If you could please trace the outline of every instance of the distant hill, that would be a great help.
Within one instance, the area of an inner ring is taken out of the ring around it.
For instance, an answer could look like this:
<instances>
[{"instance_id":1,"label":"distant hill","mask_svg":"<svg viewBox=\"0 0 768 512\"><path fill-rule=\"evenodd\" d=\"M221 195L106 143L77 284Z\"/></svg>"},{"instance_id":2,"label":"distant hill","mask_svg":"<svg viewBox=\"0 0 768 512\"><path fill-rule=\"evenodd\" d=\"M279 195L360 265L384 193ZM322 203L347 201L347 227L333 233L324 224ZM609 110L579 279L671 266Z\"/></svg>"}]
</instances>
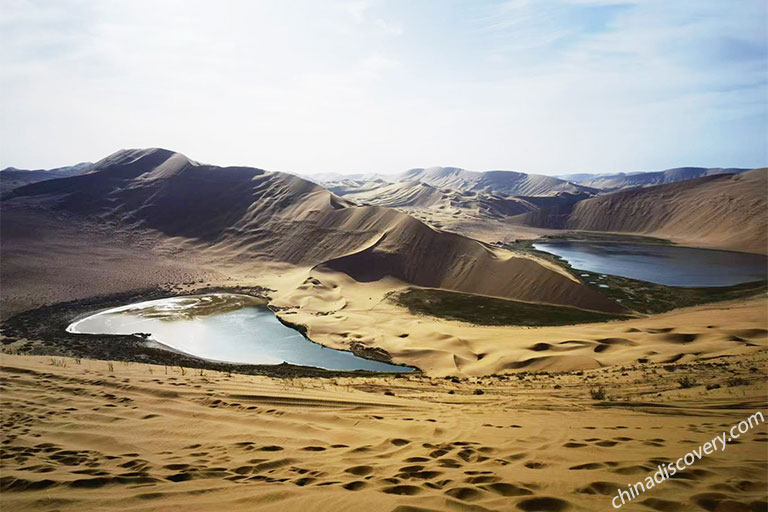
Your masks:
<instances>
[{"instance_id":1,"label":"distant hill","mask_svg":"<svg viewBox=\"0 0 768 512\"><path fill-rule=\"evenodd\" d=\"M585 173L564 175L560 177L584 186L605 191L613 191L633 187L643 187L678 182L707 176L723 174L735 174L744 172L750 169L738 168L713 168L691 167L682 167L654 172L641 172L606 174L589 174Z\"/></svg>"},{"instance_id":2,"label":"distant hill","mask_svg":"<svg viewBox=\"0 0 768 512\"><path fill-rule=\"evenodd\" d=\"M24 185L46 180L72 176L87 172L93 164L89 162L83 162L71 166L63 167L47 170L29 170L10 167L0 170L0 193L5 192Z\"/></svg>"},{"instance_id":3,"label":"distant hill","mask_svg":"<svg viewBox=\"0 0 768 512\"><path fill-rule=\"evenodd\" d=\"M509 171L494 171L480 172L448 167L433 167L412 169L397 177L399 182L416 181L424 183L440 188L447 188L463 191L485 192L499 196L530 196L553 195L563 192L573 193L590 192L596 192L587 187L549 176L540 175Z\"/></svg>"},{"instance_id":4,"label":"distant hill","mask_svg":"<svg viewBox=\"0 0 768 512\"><path fill-rule=\"evenodd\" d=\"M359 281L379 280L389 276L421 286L613 312L622 310L620 305L560 273L533 260L499 252L475 240L433 229L408 215L389 208L356 205L311 182L289 174L246 167L221 167L199 164L178 153L162 149L122 150L94 164L87 174L38 182L12 190L2 202L16 206L12 214L21 215L27 202L15 203L16 198L39 197L34 207L65 211L85 219L97 219L125 229L140 230L178 239L215 251L218 258L267 260L305 266L320 266L345 273Z\"/></svg>"},{"instance_id":5,"label":"distant hill","mask_svg":"<svg viewBox=\"0 0 768 512\"><path fill-rule=\"evenodd\" d=\"M322 182L324 186L334 193L362 205L375 205L395 208L422 220L432 226L488 241L504 238L504 220L512 216L538 209L543 204L569 204L591 196L598 191L552 177L508 171L477 172L448 167L425 168L413 169L395 176L367 175L346 176L342 179Z\"/></svg>"},{"instance_id":6,"label":"distant hill","mask_svg":"<svg viewBox=\"0 0 768 512\"><path fill-rule=\"evenodd\" d=\"M336 172L322 172L320 173L307 174L297 173L291 173L314 183L321 184L348 180L359 181L364 181L383 180L389 182L393 182L395 177L394 175L386 175L375 173L360 173L344 174Z\"/></svg>"},{"instance_id":7,"label":"distant hill","mask_svg":"<svg viewBox=\"0 0 768 512\"><path fill-rule=\"evenodd\" d=\"M689 243L755 253L768 253L768 223L766 217L768 210L768 169L762 168L735 174L717 173L681 182L619 191L586 199L566 208L546 208L518 216L513 219L529 226L546 228L635 233L669 238L681 243Z\"/></svg>"}]
</instances>

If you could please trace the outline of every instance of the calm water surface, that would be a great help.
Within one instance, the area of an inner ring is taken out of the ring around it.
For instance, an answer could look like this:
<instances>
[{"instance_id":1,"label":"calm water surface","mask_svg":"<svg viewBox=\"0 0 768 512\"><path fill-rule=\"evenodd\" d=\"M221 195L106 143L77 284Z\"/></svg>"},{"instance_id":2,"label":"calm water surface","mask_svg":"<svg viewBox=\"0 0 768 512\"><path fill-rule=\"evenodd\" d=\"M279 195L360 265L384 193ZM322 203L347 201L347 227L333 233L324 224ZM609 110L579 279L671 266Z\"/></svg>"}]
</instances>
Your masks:
<instances>
[{"instance_id":1,"label":"calm water surface","mask_svg":"<svg viewBox=\"0 0 768 512\"><path fill-rule=\"evenodd\" d=\"M75 322L68 327L68 332L90 334L120 334L151 333L151 339L171 348L197 357L219 361L255 364L279 364L283 362L335 370L364 370L384 372L406 372L414 369L360 358L349 352L327 348L309 341L299 332L280 323L276 316L257 299L238 294L212 294L169 298L123 306L98 313Z\"/></svg>"},{"instance_id":2,"label":"calm water surface","mask_svg":"<svg viewBox=\"0 0 768 512\"><path fill-rule=\"evenodd\" d=\"M564 242L534 243L534 248L556 255L566 260L574 268L598 273L616 275L670 286L693 287L716 286L726 286L768 279L768 258L760 255L724 251L671 246L658 246L616 243Z\"/></svg>"}]
</instances>

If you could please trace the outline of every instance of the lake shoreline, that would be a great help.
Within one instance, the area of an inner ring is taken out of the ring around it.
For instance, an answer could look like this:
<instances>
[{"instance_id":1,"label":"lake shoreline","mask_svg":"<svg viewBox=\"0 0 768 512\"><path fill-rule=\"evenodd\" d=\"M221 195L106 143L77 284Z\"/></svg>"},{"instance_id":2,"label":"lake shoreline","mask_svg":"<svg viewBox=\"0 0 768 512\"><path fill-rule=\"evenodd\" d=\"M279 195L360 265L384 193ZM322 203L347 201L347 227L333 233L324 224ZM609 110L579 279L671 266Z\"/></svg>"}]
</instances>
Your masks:
<instances>
[{"instance_id":1,"label":"lake shoreline","mask_svg":"<svg viewBox=\"0 0 768 512\"><path fill-rule=\"evenodd\" d=\"M62 302L19 313L0 323L0 330L5 338L4 342L27 341L23 346L13 350L19 354L34 355L44 355L145 363L257 375L288 378L304 377L377 376L385 375L420 374L419 368L409 372L379 372L359 370L329 370L308 366L289 364L245 364L214 361L156 347L146 343L146 338L133 335L85 334L67 332L66 328L74 321L128 303L211 293L235 293L268 300L270 289L257 286L236 286L232 287L208 287L179 293L160 287Z\"/></svg>"},{"instance_id":2,"label":"lake shoreline","mask_svg":"<svg viewBox=\"0 0 768 512\"><path fill-rule=\"evenodd\" d=\"M594 241L544 241L534 241L531 245L534 250L552 255L563 260L575 270L615 276L667 286L682 288L721 287L733 286L768 279L768 258L762 255L739 253L730 251L676 246L649 245L633 243Z\"/></svg>"},{"instance_id":3,"label":"lake shoreline","mask_svg":"<svg viewBox=\"0 0 768 512\"><path fill-rule=\"evenodd\" d=\"M200 294L173 296L148 301L132 302L95 313L72 323L66 329L68 333L94 335L134 335L157 343L160 348L169 347L173 350L189 356L221 363L271 365L285 363L338 371L411 372L413 367L393 364L388 352L372 347L357 348L354 342L350 344L350 350L331 348L309 339L305 328L296 328L279 319L274 311L267 307L269 300L240 293L209 292Z\"/></svg>"}]
</instances>

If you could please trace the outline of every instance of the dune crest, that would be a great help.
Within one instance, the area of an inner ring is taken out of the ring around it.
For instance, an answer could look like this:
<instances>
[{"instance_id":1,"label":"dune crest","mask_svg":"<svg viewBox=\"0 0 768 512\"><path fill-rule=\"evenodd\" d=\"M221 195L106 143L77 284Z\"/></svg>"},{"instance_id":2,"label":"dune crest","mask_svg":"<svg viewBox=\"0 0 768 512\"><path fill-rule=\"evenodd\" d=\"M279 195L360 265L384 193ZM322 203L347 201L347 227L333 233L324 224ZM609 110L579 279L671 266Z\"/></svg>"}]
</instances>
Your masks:
<instances>
[{"instance_id":1,"label":"dune crest","mask_svg":"<svg viewBox=\"0 0 768 512\"><path fill-rule=\"evenodd\" d=\"M757 169L739 174L714 175L666 185L621 191L580 201L571 208L545 209L517 216L515 220L529 226L544 228L631 233L667 238L683 244L766 254L768 250L768 226L764 220L768 207L768 169Z\"/></svg>"},{"instance_id":2,"label":"dune crest","mask_svg":"<svg viewBox=\"0 0 768 512\"><path fill-rule=\"evenodd\" d=\"M474 240L436 230L409 216L388 208L360 206L332 194L318 185L292 175L244 167L219 167L197 163L177 153L161 149L120 151L96 163L87 174L37 183L15 189L9 196L9 204L20 198L40 197L44 207L52 211L64 211L115 223L120 227L158 232L168 237L178 237L213 251L223 258L263 260L310 266L322 265L364 281L390 276L415 284L527 301L566 305L609 312L622 311L621 306L556 271L531 259L515 257L507 251L493 250Z\"/></svg>"}]
</instances>

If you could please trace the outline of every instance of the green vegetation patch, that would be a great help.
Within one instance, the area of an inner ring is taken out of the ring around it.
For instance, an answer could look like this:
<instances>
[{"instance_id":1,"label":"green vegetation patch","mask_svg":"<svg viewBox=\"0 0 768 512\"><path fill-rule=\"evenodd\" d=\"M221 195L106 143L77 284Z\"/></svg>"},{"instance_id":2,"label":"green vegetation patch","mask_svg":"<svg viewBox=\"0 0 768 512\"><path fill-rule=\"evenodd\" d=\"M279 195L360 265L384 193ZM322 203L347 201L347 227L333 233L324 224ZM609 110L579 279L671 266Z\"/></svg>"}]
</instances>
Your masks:
<instances>
[{"instance_id":1,"label":"green vegetation patch","mask_svg":"<svg viewBox=\"0 0 768 512\"><path fill-rule=\"evenodd\" d=\"M644 314L653 314L665 312L675 309L697 305L751 297L768 292L768 282L764 281L746 283L729 286L705 287L674 287L616 276L578 270L571 271L588 286L620 303L629 309ZM600 287L601 284L609 288Z\"/></svg>"},{"instance_id":2,"label":"green vegetation patch","mask_svg":"<svg viewBox=\"0 0 768 512\"><path fill-rule=\"evenodd\" d=\"M768 292L768 281L759 281L728 286L702 287L683 287L669 286L613 275L575 269L564 259L549 253L537 250L533 247L533 243L560 240L576 240L575 233L569 233L561 238L549 236L536 240L523 240L508 244L504 248L533 254L539 258L559 265L587 286L602 294L611 298L628 309L643 314L657 314L675 309L709 303L753 297ZM600 241L644 243L650 244L654 240L660 245L668 241L641 236L606 234L606 238ZM584 240L596 241L592 233L584 233Z\"/></svg>"},{"instance_id":3,"label":"green vegetation patch","mask_svg":"<svg viewBox=\"0 0 768 512\"><path fill-rule=\"evenodd\" d=\"M630 317L582 310L568 307L528 303L434 289L409 288L404 291L392 294L389 300L408 309L411 314L420 314L461 321L478 325L515 326L549 326L601 322L626 319Z\"/></svg>"},{"instance_id":4,"label":"green vegetation patch","mask_svg":"<svg viewBox=\"0 0 768 512\"><path fill-rule=\"evenodd\" d=\"M563 234L551 235L547 235L538 240L532 242L573 242L577 241L586 242L615 243L627 243L649 245L676 245L667 239L642 235L626 234L603 232L571 231Z\"/></svg>"}]
</instances>

